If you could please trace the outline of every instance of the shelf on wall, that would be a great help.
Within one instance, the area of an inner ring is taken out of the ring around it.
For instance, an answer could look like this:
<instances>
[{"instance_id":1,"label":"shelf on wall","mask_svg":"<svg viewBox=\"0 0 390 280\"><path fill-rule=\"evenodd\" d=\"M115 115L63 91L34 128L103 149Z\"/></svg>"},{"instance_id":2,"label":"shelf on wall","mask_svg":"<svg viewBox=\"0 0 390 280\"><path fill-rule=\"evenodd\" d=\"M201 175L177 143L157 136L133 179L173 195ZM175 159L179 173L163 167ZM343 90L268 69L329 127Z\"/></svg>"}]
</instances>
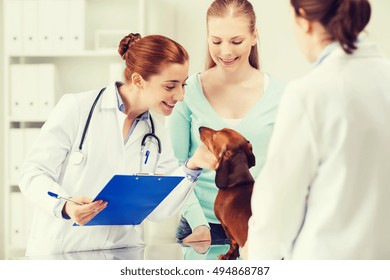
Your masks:
<instances>
[{"instance_id":1,"label":"shelf on wall","mask_svg":"<svg viewBox=\"0 0 390 280\"><path fill-rule=\"evenodd\" d=\"M25 117L27 118L13 117L9 117L8 120L8 122L13 123L42 123L46 122L46 119L42 118L33 118Z\"/></svg>"},{"instance_id":2,"label":"shelf on wall","mask_svg":"<svg viewBox=\"0 0 390 280\"><path fill-rule=\"evenodd\" d=\"M29 54L17 53L13 54L13 53L8 54L8 56L12 58L29 57L114 57L118 56L118 52L117 49L105 49L103 50L87 50L74 52L68 53L70 52L64 53L59 52L51 53L33 53Z\"/></svg>"}]
</instances>

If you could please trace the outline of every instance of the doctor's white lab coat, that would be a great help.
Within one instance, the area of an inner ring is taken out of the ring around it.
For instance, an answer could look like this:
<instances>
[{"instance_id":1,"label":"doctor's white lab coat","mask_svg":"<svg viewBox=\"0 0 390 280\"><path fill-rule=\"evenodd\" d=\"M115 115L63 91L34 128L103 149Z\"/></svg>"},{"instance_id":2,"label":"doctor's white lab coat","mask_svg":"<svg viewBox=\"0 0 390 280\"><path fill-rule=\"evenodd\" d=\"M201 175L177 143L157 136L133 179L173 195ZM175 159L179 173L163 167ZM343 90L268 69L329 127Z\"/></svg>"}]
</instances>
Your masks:
<instances>
[{"instance_id":1,"label":"doctor's white lab coat","mask_svg":"<svg viewBox=\"0 0 390 280\"><path fill-rule=\"evenodd\" d=\"M102 95L95 108L83 146L85 158L79 165L73 165L69 161L70 152L77 150L89 111L99 91L95 90L78 94L70 94L63 96L42 128L40 135L27 156L21 172L20 189L38 208L35 212L26 255L44 255L87 250L116 248L143 245L143 231L142 226L94 226L75 227L72 220L63 219L56 199L48 195L48 190L64 197L81 196L94 198L111 178L116 174L132 174L139 173L141 140L145 133L150 132L146 121L140 121L135 128L127 143L124 144L122 133L123 117L118 109L115 84L110 84ZM147 218L151 220L158 220L176 213L195 185L185 178L179 185ZM155 133L160 138L162 146L162 152L156 172L161 174L182 173L178 170L178 163L173 153L168 135L164 125L153 118L155 125Z\"/></svg>"},{"instance_id":2,"label":"doctor's white lab coat","mask_svg":"<svg viewBox=\"0 0 390 280\"><path fill-rule=\"evenodd\" d=\"M287 87L280 104L265 166L256 181L252 198L252 216L249 223L248 246L248 259L279 259L283 257L289 259L390 259L390 62L382 57L373 44L362 41L353 55L346 55L339 46L306 76L293 82Z\"/></svg>"}]
</instances>

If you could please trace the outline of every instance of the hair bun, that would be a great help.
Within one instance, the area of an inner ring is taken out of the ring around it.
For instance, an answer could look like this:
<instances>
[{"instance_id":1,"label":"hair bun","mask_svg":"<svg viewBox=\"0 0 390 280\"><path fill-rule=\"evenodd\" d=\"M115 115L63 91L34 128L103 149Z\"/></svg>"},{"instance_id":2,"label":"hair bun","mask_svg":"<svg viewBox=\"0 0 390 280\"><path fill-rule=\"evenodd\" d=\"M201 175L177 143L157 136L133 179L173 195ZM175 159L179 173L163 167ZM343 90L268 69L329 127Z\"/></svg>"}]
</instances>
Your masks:
<instances>
[{"instance_id":1,"label":"hair bun","mask_svg":"<svg viewBox=\"0 0 390 280\"><path fill-rule=\"evenodd\" d=\"M121 40L118 49L118 53L119 53L121 57L125 59L125 55L130 48L139 40L141 39L141 35L138 33L130 33Z\"/></svg>"}]
</instances>

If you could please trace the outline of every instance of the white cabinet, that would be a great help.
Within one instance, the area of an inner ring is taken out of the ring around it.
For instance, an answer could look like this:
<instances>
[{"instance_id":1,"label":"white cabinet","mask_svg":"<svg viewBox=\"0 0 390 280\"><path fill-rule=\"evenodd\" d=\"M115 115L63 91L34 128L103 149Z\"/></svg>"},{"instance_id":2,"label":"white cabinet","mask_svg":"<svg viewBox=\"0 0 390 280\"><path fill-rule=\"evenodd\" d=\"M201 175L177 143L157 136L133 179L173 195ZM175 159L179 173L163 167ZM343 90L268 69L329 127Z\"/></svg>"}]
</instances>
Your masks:
<instances>
[{"instance_id":1,"label":"white cabinet","mask_svg":"<svg viewBox=\"0 0 390 280\"><path fill-rule=\"evenodd\" d=\"M26 153L55 104L63 94L104 87L112 80L121 80L124 63L117 52L117 47L120 39L130 32L138 32L145 36L145 0L4 0L3 14L4 22L4 52L3 56L4 66L3 72L4 82L3 90L4 94L4 168L3 195L5 231L1 246L5 258L14 258L24 255L28 232L32 217L32 208L21 193L17 185L20 168Z\"/></svg>"}]
</instances>

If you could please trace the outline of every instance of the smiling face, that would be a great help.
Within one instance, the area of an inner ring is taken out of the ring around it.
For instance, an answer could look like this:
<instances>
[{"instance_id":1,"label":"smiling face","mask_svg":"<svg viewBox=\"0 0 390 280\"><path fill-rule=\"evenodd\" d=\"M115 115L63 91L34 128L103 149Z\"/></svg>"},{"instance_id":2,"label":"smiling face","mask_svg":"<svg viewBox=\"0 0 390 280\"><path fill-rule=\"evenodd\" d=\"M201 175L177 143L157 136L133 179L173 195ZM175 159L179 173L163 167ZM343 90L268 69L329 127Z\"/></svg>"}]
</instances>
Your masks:
<instances>
[{"instance_id":1,"label":"smiling face","mask_svg":"<svg viewBox=\"0 0 390 280\"><path fill-rule=\"evenodd\" d=\"M244 17L234 17L230 16L222 17L215 17L213 16L208 18L208 45L210 54L213 60L217 65L226 69L236 69L243 65L249 64L249 56L252 48L256 43L256 33L250 32L250 20Z\"/></svg>"},{"instance_id":2,"label":"smiling face","mask_svg":"<svg viewBox=\"0 0 390 280\"><path fill-rule=\"evenodd\" d=\"M188 77L188 64L187 62L184 64L169 64L163 68L163 70L160 74L156 75L150 77L148 81L144 81L144 95L149 108L160 114L167 116L171 114L177 101L182 101L184 97L184 89L185 83Z\"/></svg>"}]
</instances>

